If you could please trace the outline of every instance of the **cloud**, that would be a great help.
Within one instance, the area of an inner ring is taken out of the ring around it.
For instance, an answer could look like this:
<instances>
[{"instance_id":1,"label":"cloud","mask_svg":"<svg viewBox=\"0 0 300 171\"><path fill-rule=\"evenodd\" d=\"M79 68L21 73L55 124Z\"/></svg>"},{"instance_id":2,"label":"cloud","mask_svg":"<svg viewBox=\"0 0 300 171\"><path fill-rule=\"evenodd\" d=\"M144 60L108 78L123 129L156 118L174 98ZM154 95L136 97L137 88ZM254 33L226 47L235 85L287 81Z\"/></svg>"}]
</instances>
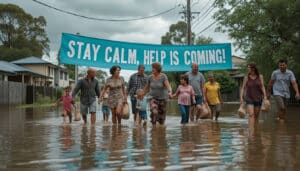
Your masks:
<instances>
[{"instance_id":1,"label":"cloud","mask_svg":"<svg viewBox=\"0 0 300 171\"><path fill-rule=\"evenodd\" d=\"M123 41L145 43L160 44L161 38L168 30L170 25L179 21L182 15L178 12L183 11L182 6L177 6L177 8L169 13L154 18L129 22L105 22L89 20L62 13L48 8L29 0L0 0L0 3L9 3L16 4L35 17L40 16L45 16L47 23L47 34L50 40L50 47L52 58L54 58L60 46L61 36L62 32L72 33L74 34L79 33L85 36ZM185 4L186 0L111 0L107 1L91 0L40 0L40 1L64 10L69 11L88 16L100 18L134 18L156 14L171 8L179 4ZM217 43L226 42L232 42L224 33L215 33L213 28L211 28L204 32L203 35L212 37ZM209 0L203 1L197 1L195 0L192 6L193 11L203 12L207 7ZM192 31L196 33L214 21L210 18L206 18L207 21L203 22L200 27Z\"/></svg>"}]
</instances>

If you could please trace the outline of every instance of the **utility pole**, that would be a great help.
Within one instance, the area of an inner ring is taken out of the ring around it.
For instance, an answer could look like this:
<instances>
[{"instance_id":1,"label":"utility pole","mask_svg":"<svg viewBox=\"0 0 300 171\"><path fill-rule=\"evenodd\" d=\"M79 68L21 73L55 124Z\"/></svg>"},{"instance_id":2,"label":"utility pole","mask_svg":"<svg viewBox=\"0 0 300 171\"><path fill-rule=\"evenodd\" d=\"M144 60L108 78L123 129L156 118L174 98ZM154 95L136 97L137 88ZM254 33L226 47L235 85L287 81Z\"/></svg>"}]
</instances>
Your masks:
<instances>
[{"instance_id":1,"label":"utility pole","mask_svg":"<svg viewBox=\"0 0 300 171\"><path fill-rule=\"evenodd\" d=\"M185 9L181 12L184 16L183 17L187 23L187 34L186 41L187 45L191 45L192 43L192 35L191 26L191 22L194 17L193 18L193 14L195 14L199 15L201 13L199 12L192 12L191 10L191 6L190 2L192 1L188 0L187 1L187 3L186 7L182 7Z\"/></svg>"},{"instance_id":2,"label":"utility pole","mask_svg":"<svg viewBox=\"0 0 300 171\"><path fill-rule=\"evenodd\" d=\"M75 85L77 85L78 79L78 65L75 65ZM76 35L80 35L81 34L77 32Z\"/></svg>"},{"instance_id":3,"label":"utility pole","mask_svg":"<svg viewBox=\"0 0 300 171\"><path fill-rule=\"evenodd\" d=\"M190 45L191 45L191 13L190 0L187 0L187 9L186 13L187 19L187 44Z\"/></svg>"}]
</instances>

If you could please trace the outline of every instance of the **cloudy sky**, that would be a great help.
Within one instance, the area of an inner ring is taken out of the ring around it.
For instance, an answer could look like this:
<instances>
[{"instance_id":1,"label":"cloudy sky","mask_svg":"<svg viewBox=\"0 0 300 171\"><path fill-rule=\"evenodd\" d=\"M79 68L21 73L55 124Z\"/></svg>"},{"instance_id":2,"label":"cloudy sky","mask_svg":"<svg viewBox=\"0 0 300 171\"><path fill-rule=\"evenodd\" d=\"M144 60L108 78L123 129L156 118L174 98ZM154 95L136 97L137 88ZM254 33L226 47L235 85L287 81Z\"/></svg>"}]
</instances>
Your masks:
<instances>
[{"instance_id":1,"label":"cloudy sky","mask_svg":"<svg viewBox=\"0 0 300 171\"><path fill-rule=\"evenodd\" d=\"M176 8L167 13L152 18L134 21L124 22L117 22L90 20L63 13L41 5L31 0L0 0L0 3L9 3L16 4L35 17L40 16L45 16L47 23L46 31L50 40L50 47L51 53L50 57L51 61L55 60L57 52L59 48L61 39L61 33L63 32L76 34L77 33L86 36L120 41L144 43L160 44L161 36L165 34L168 30L170 25L176 23L180 20L183 20L181 12L186 4L186 0L37 0L51 6L88 17L111 19L131 19L154 15L175 7ZM192 31L197 34L215 21L211 17L216 9L209 8L213 1L214 0L191 0L192 12L200 12L200 14L195 14L192 23ZM212 37L216 43L233 43L226 34L214 32L215 26L214 24L200 35ZM233 54L237 53L233 50Z\"/></svg>"}]
</instances>

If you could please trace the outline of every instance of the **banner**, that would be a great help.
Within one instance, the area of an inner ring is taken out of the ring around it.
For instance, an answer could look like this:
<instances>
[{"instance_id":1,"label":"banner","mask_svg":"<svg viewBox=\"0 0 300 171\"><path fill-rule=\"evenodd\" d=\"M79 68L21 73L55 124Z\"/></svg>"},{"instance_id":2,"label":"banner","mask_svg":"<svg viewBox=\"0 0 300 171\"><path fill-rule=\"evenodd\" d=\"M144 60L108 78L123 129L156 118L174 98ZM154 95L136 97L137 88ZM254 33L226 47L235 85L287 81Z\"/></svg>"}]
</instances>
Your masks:
<instances>
[{"instance_id":1,"label":"banner","mask_svg":"<svg viewBox=\"0 0 300 171\"><path fill-rule=\"evenodd\" d=\"M151 64L158 61L163 67L163 71L189 71L192 63L198 63L200 70L217 70L230 69L232 68L231 49L231 44L227 43L222 44L194 45L189 46L185 45L160 45L146 44L122 42L93 38L70 34L64 33L62 35L60 55L60 63L65 64L72 64L82 66L86 66L104 68L109 68L115 65L119 65L122 69L131 70L137 70L137 65L144 64L147 71L151 70Z\"/></svg>"}]
</instances>

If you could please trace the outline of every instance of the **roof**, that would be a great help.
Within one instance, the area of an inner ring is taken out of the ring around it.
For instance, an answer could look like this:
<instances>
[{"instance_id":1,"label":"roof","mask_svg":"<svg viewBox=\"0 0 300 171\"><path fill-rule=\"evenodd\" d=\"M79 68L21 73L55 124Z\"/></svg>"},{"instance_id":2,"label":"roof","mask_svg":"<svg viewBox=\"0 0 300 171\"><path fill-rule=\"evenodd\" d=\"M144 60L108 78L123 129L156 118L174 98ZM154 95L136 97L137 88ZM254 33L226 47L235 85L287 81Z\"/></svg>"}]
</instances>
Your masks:
<instances>
[{"instance_id":1,"label":"roof","mask_svg":"<svg viewBox=\"0 0 300 171\"><path fill-rule=\"evenodd\" d=\"M31 56L33 57L28 57L13 61L11 63L22 65L20 64L46 64L55 65L53 64L52 63L37 57Z\"/></svg>"},{"instance_id":2,"label":"roof","mask_svg":"<svg viewBox=\"0 0 300 171\"><path fill-rule=\"evenodd\" d=\"M22 73L31 73L31 74L40 76L45 77L49 77L35 72L31 70L20 66L6 61L0 61L0 71L9 73L13 74Z\"/></svg>"}]
</instances>

